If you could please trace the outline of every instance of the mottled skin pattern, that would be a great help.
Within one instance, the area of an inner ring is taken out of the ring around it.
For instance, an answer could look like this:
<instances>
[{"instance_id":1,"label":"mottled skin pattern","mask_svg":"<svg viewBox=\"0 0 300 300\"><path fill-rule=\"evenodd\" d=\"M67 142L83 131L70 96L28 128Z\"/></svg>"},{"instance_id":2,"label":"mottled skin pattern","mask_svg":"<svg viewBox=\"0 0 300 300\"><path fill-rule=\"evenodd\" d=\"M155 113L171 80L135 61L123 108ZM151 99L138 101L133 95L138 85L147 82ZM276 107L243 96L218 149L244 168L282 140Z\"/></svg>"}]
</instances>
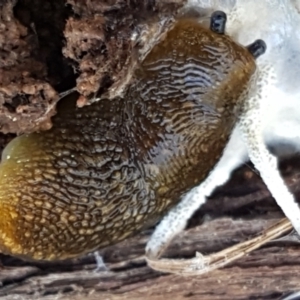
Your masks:
<instances>
[{"instance_id":1,"label":"mottled skin pattern","mask_svg":"<svg viewBox=\"0 0 300 300\"><path fill-rule=\"evenodd\" d=\"M90 106L76 109L76 94L62 100L58 107L58 113L53 119L53 127L50 131L21 136L12 141L4 151L0 172L0 251L28 259L50 260L74 257L120 241L155 222L180 200L183 195L203 180L219 159L237 117L238 103L247 89L247 85L255 69L255 61L247 49L234 43L228 36L216 33L204 28L193 20L180 20L154 48L142 63L135 75L136 80L130 87L124 99L102 100Z\"/></svg>"}]
</instances>

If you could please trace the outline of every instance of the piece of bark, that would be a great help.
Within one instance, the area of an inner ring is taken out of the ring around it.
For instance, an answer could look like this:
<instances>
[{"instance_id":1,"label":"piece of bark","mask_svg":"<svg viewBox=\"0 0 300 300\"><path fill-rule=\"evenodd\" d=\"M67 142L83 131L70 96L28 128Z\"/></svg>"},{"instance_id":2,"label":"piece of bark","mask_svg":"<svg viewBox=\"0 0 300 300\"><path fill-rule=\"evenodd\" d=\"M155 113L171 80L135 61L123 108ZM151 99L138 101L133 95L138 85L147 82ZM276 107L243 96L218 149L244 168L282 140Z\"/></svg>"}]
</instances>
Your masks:
<instances>
[{"instance_id":1,"label":"piece of bark","mask_svg":"<svg viewBox=\"0 0 300 300\"><path fill-rule=\"evenodd\" d=\"M159 35L160 29L166 22L158 22L165 18L169 19L176 14L177 10L182 7L186 0L163 0L159 1L147 0L113 0L103 1L93 0L87 1L73 0L0 0L0 133L21 133L49 129L51 125L51 118L55 113L55 107L60 93L73 88L81 93L79 104L81 106L103 95L110 96L120 95L125 88L140 57L139 50L143 43L145 49L151 48L151 38L144 38L144 31L146 36Z\"/></svg>"}]
</instances>

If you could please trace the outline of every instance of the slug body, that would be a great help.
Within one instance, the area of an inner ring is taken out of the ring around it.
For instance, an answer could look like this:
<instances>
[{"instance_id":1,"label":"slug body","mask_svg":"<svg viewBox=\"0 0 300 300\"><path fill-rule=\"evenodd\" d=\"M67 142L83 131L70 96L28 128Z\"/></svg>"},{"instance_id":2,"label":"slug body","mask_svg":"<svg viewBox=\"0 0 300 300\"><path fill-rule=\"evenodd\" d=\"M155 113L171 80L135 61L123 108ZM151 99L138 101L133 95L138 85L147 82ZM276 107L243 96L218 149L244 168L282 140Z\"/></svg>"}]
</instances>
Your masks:
<instances>
[{"instance_id":1,"label":"slug body","mask_svg":"<svg viewBox=\"0 0 300 300\"><path fill-rule=\"evenodd\" d=\"M235 43L227 36L205 28L194 20L178 20L174 26L147 56L135 73L135 80L129 88L124 99L104 100L82 108L76 108L76 96L67 97L59 103L57 115L53 119L53 127L50 131L20 136L12 141L3 152L3 158L0 168L0 251L27 259L55 260L74 257L120 241L158 220L173 206L177 204L185 193L205 179L221 155L238 116L239 104L247 93L250 80L255 71L255 61L248 49Z\"/></svg>"}]
</instances>

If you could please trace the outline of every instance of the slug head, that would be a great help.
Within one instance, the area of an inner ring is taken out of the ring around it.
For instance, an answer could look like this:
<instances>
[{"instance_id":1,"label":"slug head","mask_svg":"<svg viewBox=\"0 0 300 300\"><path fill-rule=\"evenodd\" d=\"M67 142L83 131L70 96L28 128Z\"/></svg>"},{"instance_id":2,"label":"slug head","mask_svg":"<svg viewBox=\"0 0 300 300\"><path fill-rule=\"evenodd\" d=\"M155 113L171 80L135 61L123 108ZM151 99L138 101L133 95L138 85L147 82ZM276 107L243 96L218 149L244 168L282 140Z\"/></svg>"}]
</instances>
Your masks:
<instances>
[{"instance_id":1,"label":"slug head","mask_svg":"<svg viewBox=\"0 0 300 300\"><path fill-rule=\"evenodd\" d=\"M262 48L259 43L254 43L248 48L233 42L231 38L224 34L226 19L226 14L219 12L212 14L210 28L206 28L194 19L180 19L166 35L159 44L156 45L148 55L143 62L141 68L137 70L136 77L142 82L141 86L149 86L155 79L156 89L153 89L152 98L159 98L161 90L167 95L158 100L174 101L170 95L176 95L174 91L178 90L180 92L181 102L199 104L211 111L223 110L224 107L237 104L240 99L242 93L249 88L248 85L250 77L254 74L256 67L255 58L263 52Z\"/></svg>"}]
</instances>

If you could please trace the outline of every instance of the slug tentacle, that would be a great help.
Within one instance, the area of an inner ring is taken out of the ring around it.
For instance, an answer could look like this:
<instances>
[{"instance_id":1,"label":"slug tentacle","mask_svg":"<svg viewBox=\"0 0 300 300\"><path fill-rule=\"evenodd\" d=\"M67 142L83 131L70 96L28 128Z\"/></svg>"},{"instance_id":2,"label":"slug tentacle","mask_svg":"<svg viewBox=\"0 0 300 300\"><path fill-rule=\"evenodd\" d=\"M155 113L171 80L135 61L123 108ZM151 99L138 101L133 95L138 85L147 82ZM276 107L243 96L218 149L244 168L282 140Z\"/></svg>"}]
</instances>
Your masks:
<instances>
[{"instance_id":1,"label":"slug tentacle","mask_svg":"<svg viewBox=\"0 0 300 300\"><path fill-rule=\"evenodd\" d=\"M240 113L241 103L247 96L256 67L254 58L247 48L236 43L223 33L226 19L222 14L216 15L214 30L205 27L193 19L179 19L161 41L154 46L134 74L134 78L123 99L103 100L80 109L76 107L77 94L67 96L58 105L58 113L53 119L53 128L48 131L21 136L12 141L5 150L0 168L0 250L26 259L56 260L78 256L120 241L154 223L185 197L188 192L203 182L220 157Z\"/></svg>"},{"instance_id":2,"label":"slug tentacle","mask_svg":"<svg viewBox=\"0 0 300 300\"><path fill-rule=\"evenodd\" d=\"M227 18L226 14L222 11L216 11L211 15L210 30L212 30L212 31L220 34L224 34L225 32L225 30Z\"/></svg>"},{"instance_id":3,"label":"slug tentacle","mask_svg":"<svg viewBox=\"0 0 300 300\"><path fill-rule=\"evenodd\" d=\"M265 53L267 47L265 42L262 40L261 39L254 41L254 42L247 46L247 48L249 51L254 57L254 58L258 58L260 56Z\"/></svg>"}]
</instances>

